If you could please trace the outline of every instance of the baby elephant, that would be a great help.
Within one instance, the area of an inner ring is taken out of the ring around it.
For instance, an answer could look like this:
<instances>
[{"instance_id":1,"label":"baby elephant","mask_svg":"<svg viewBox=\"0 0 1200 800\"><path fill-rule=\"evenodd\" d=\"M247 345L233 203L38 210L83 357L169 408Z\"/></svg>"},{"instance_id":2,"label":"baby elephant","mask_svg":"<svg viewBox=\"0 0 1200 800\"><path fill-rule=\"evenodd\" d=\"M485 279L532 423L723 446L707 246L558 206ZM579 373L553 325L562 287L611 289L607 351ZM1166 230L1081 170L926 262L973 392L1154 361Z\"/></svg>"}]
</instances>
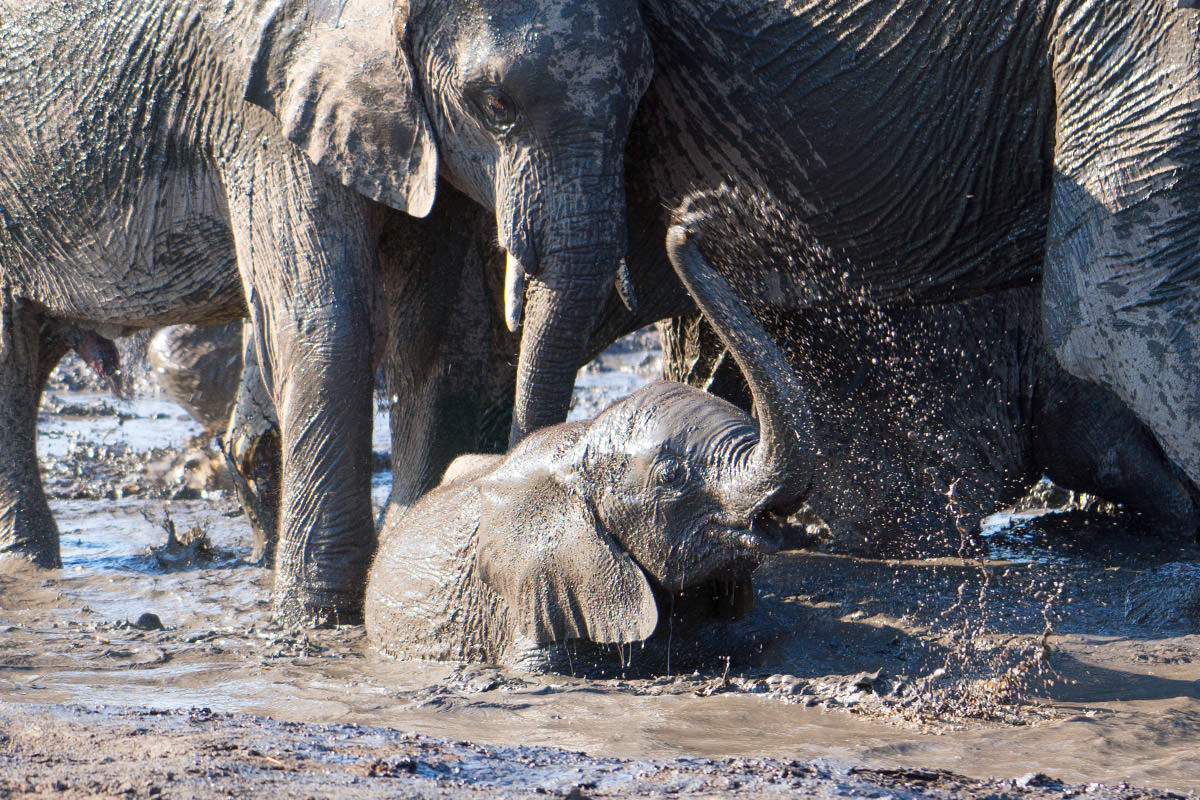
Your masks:
<instances>
[{"instance_id":1,"label":"baby elephant","mask_svg":"<svg viewBox=\"0 0 1200 800\"><path fill-rule=\"evenodd\" d=\"M386 512L366 594L365 619L368 636L381 650L400 658L473 660L531 665L530 656L550 644L576 640L620 644L648 639L669 613L674 619L737 618L752 608L749 573L779 542L767 521L797 508L811 484L810 452L801 445L811 415L783 357L745 307L687 243L685 232L676 228L670 245L677 269L690 288L703 287L696 300L747 376L761 423L729 403L681 383L656 382L613 405L592 420L567 423L532 433L506 456L466 456L453 463L443 483L407 510L393 505Z\"/></svg>"}]
</instances>

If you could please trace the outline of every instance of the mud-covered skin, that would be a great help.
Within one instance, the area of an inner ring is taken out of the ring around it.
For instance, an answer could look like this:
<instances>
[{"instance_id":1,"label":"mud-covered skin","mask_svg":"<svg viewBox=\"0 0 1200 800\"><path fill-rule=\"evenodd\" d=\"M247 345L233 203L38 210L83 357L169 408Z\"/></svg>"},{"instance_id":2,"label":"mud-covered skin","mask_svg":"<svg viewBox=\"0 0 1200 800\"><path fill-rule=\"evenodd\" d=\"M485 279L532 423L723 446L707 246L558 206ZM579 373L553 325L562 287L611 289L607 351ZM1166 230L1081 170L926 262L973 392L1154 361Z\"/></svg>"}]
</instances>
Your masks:
<instances>
[{"instance_id":1,"label":"mud-covered skin","mask_svg":"<svg viewBox=\"0 0 1200 800\"><path fill-rule=\"evenodd\" d=\"M427 218L415 220L396 213L385 217L378 253L387 313L388 346L382 366L392 434L393 469L391 502L407 506L438 482L452 461L464 452L504 452L508 447L520 335L509 331L492 302L503 286L505 254L495 244L494 216L444 181L438 184L438 201ZM245 481L243 504L262 520L264 546L272 542L270 519L278 499L278 423L259 371L252 336L245 340L233 326L181 326L173 334L156 334L157 360L181 366L178 377L159 383L186 408L194 384L210 392L219 383L220 394L213 392L214 407L225 406L225 419L211 421L222 433L226 449ZM240 381L232 386L208 372L227 357L243 364ZM225 355L199 363L198 358L208 351Z\"/></svg>"},{"instance_id":2,"label":"mud-covered skin","mask_svg":"<svg viewBox=\"0 0 1200 800\"><path fill-rule=\"evenodd\" d=\"M367 434L356 434L332 447L318 433L327 426L352 431L369 428L374 287L368 202L317 170L279 134L276 120L242 100L247 38L254 29L251 9L194 4L97 2L86 8L49 3L0 11L7 58L1 74L5 107L0 196L7 222L0 240L6 314L22 330L64 319L105 334L175 322L218 322L246 314L242 280L251 294L250 311L262 325L285 435L284 469L305 477L289 482L284 501L284 536L294 557L282 564L276 596L278 611L296 619L355 613L354 581L361 579L372 531L368 477L353 467L356 452L369 453ZM3 530L3 550L52 566L58 561L57 533L41 498L16 494L35 491L39 481L25 454L33 451L33 431L6 429L5 470L29 488L2 492L11 513ZM31 414L38 398L27 347L4 348L3 404L8 414ZM322 249L321 240L340 242L336 251Z\"/></svg>"},{"instance_id":3,"label":"mud-covered skin","mask_svg":"<svg viewBox=\"0 0 1200 800\"><path fill-rule=\"evenodd\" d=\"M542 0L505 3L502 13L480 3L459 3L455 14L414 12L408 24L410 42L449 181L485 208L494 209L497 240L506 257L502 306L509 328L522 327L512 431L513 442L537 427L565 420L576 370L595 320L610 292L620 259L625 255L625 142L638 103L651 78L652 58L637 4L629 0L605 3L548 3Z\"/></svg>"},{"instance_id":4,"label":"mud-covered skin","mask_svg":"<svg viewBox=\"0 0 1200 800\"><path fill-rule=\"evenodd\" d=\"M809 230L764 200L726 188L694 197L679 212L681 223L713 268L750 304L776 344L782 346L812 413L810 449L821 454L808 505L826 522L842 547L865 552L911 555L958 551L983 517L1015 502L1044 474L1063 487L1098 495L1140 515L1145 526L1167 535L1195 535L1200 519L1195 488L1168 460L1145 426L1112 393L1067 374L1051 356L1042 338L1037 290L1031 287L1000 291L960 303L920 306L835 306L819 311L794 311L800 297L814 289L810 274L842 275L838 260ZM667 332L686 341L668 349L667 371L686 381L738 398L740 378L712 334L676 325Z\"/></svg>"},{"instance_id":5,"label":"mud-covered skin","mask_svg":"<svg viewBox=\"0 0 1200 800\"><path fill-rule=\"evenodd\" d=\"M57 534L40 491L33 454L33 414L50 350L40 345L40 328L65 321L105 338L139 328L181 323L217 324L250 313L264 386L279 414L282 469L276 613L290 620L326 622L356 618L374 532L369 497L369 435L374 361L382 350L378 252L387 206L421 217L430 211L439 171L473 192L474 200L496 208L500 240L536 275L523 363L538 373L544 351L575 361L575 335L542 340L566 315L587 328L605 296L623 247L623 145L630 118L650 75L650 58L635 5L507 5L495 12L466 2L178 3L173 0L96 0L85 6L48 1L0 7L5 59L0 68L0 272L4 319L0 355L0 403L6 417L0 473L0 549L49 567L58 564ZM592 294L559 288L562 259L592 275ZM523 389L526 404L536 409L546 391Z\"/></svg>"},{"instance_id":6,"label":"mud-covered skin","mask_svg":"<svg viewBox=\"0 0 1200 800\"><path fill-rule=\"evenodd\" d=\"M640 307L638 320L612 301L600 323L607 338L687 308L659 247L668 225L667 213L690 193L728 183L770 194L841 260L846 284L834 287L851 302L861 295L882 303L947 302L1046 279L1041 323L1049 330L1048 346L1067 371L1110 390L1132 409L1194 482L1200 478L1200 436L1188 431L1199 422L1197 360L1188 348L1200 319L1192 305L1200 295L1194 232L1200 215L1200 146L1197 12L1165 0L1114 2L1007 0L972 5L901 2L774 3L767 0L649 0L642 8L656 58L655 78L640 108L630 142L630 274ZM817 316L830 302L815 301L815 291L806 303Z\"/></svg>"},{"instance_id":7,"label":"mud-covered skin","mask_svg":"<svg viewBox=\"0 0 1200 800\"><path fill-rule=\"evenodd\" d=\"M809 411L784 358L740 300L719 277L692 285L694 296L744 371L759 412L758 421L719 398L679 383L655 382L611 406L594 418L534 431L505 456L469 455L451 465L441 485L409 508L393 502L386 510L367 590L365 621L370 640L387 653L402 658L502 661L527 666L540 660L529 652L567 641L625 644L644 640L677 616L659 603L703 606L702 613L678 615L717 618L743 615L754 603L747 572L779 543L765 516L788 513L805 496L811 481L812 455L797 445ZM684 264L680 273L695 279L695 266ZM723 595L710 589L723 582L733 587ZM732 609L720 609L717 594L728 599Z\"/></svg>"},{"instance_id":8,"label":"mud-covered skin","mask_svg":"<svg viewBox=\"0 0 1200 800\"><path fill-rule=\"evenodd\" d=\"M242 369L242 326L239 321L222 326L171 326L156 333L147 345L147 358L156 381L162 390L179 404L210 433L221 433L228 425L233 402L237 395Z\"/></svg>"},{"instance_id":9,"label":"mud-covered skin","mask_svg":"<svg viewBox=\"0 0 1200 800\"><path fill-rule=\"evenodd\" d=\"M366 624L371 641L392 656L411 659L486 661L541 669L552 665L552 654L541 657L529 651L568 640L627 644L649 638L669 612L659 607L656 588L666 597L718 580L741 582L749 593L749 572L775 540L753 529L752 517L737 523L724 518L718 473L741 465L722 465L714 458L729 450L751 450L759 437L751 422L743 413L710 396L679 384L656 384L609 408L594 420L564 424L535 432L506 456L466 456L453 464L447 481L406 510L392 505L385 514L367 591ZM665 437L655 420L689 413L709 416L688 437L681 429ZM740 607L726 616L741 616L752 606L752 595ZM711 425L717 415L727 417L722 429Z\"/></svg>"},{"instance_id":10,"label":"mud-covered skin","mask_svg":"<svg viewBox=\"0 0 1200 800\"><path fill-rule=\"evenodd\" d=\"M778 4L761 0L651 2L642 5L655 56L655 75L630 136L630 273L641 308L639 320L611 301L599 327L609 337L686 308L659 248L672 210L690 193L726 183L767 192L840 258L847 283L835 289L852 301L862 294L877 302L947 302L1046 278L1041 324L1050 329L1049 348L1068 371L1112 391L1140 417L1176 463L1196 481L1200 435L1186 432L1200 417L1192 399L1200 394L1187 344L1196 326L1196 230L1200 224L1200 126L1195 115L1200 73L1196 68L1196 12L1165 0L1115 2L1005 0L974 6L857 2ZM815 318L829 302L815 301L815 290L806 303ZM1139 354L1162 350L1162 369ZM1112 114L1105 109L1122 97L1137 97Z\"/></svg>"}]
</instances>

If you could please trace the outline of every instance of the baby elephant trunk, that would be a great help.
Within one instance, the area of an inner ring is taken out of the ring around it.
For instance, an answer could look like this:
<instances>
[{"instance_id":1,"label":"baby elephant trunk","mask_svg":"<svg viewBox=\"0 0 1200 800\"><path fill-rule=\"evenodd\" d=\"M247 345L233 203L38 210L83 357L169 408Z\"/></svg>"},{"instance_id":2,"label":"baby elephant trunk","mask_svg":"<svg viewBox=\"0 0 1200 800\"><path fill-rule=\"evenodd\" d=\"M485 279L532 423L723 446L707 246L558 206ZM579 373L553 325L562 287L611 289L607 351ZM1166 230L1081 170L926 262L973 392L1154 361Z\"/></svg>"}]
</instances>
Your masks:
<instances>
[{"instance_id":1,"label":"baby elephant trunk","mask_svg":"<svg viewBox=\"0 0 1200 800\"><path fill-rule=\"evenodd\" d=\"M766 511L785 514L795 511L810 493L814 471L813 415L793 370L775 342L707 256L718 237L736 237L756 247L756 235L771 232L755 230L761 217L750 201L725 188L686 201L677 212L667 238L668 253L680 280L740 367L749 386L759 424L759 439L738 470L725 504L731 527L748 528ZM722 263L717 266L725 271L745 265Z\"/></svg>"}]
</instances>

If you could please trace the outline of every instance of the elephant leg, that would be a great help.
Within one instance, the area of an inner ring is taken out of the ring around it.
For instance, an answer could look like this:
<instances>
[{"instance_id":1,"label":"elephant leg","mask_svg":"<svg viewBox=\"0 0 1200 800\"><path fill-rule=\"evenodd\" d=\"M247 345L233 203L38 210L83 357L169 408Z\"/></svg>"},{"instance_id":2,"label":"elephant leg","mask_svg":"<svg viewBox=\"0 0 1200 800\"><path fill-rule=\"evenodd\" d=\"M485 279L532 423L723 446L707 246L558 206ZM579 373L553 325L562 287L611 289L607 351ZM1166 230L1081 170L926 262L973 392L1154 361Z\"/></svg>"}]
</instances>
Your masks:
<instances>
[{"instance_id":1,"label":"elephant leg","mask_svg":"<svg viewBox=\"0 0 1200 800\"><path fill-rule=\"evenodd\" d=\"M1196 14L1176 9L1171 2L1146 3L1138 14L1113 14L1101 4L1081 3L1064 10L1052 43L1058 114L1055 131L1054 173L1044 274L1044 319L1048 344L1059 361L1071 374L1111 390L1150 429L1170 459L1200 485L1200 250L1196 247L1200 213L1200 129L1196 110L1200 101L1200 42L1196 35ZM1113 105L1114 98L1140 97L1140 101Z\"/></svg>"},{"instance_id":2,"label":"elephant leg","mask_svg":"<svg viewBox=\"0 0 1200 800\"><path fill-rule=\"evenodd\" d=\"M734 404L750 414L752 401L748 386L735 362L705 319L698 315L672 318L659 323L658 328L663 351L663 378L694 386Z\"/></svg>"},{"instance_id":3,"label":"elephant leg","mask_svg":"<svg viewBox=\"0 0 1200 800\"><path fill-rule=\"evenodd\" d=\"M495 245L494 218L444 182L438 186L438 202L429 217L419 221L397 214L389 220L381 239L380 262L387 308L389 337L384 367L389 402L393 449L393 484L390 504L408 506L437 483L455 456L471 452L501 452L507 447L515 373L514 361L518 339L505 329L489 279L497 284L504 276L504 258Z\"/></svg>"},{"instance_id":4,"label":"elephant leg","mask_svg":"<svg viewBox=\"0 0 1200 800\"><path fill-rule=\"evenodd\" d=\"M238 388L237 377L241 368L241 322L235 322L217 326L181 325L164 328L154 335L147 347L147 357L160 387L180 405L211 434L217 432L227 423Z\"/></svg>"},{"instance_id":5,"label":"elephant leg","mask_svg":"<svg viewBox=\"0 0 1200 800\"><path fill-rule=\"evenodd\" d=\"M12 298L5 290L0 311L0 556L14 556L26 559L41 567L53 568L61 566L58 530L45 496L36 455L36 429L39 401L46 377L68 348L65 342L51 333L43 333L44 317L19 300Z\"/></svg>"},{"instance_id":6,"label":"elephant leg","mask_svg":"<svg viewBox=\"0 0 1200 800\"><path fill-rule=\"evenodd\" d=\"M241 370L236 399L229 419L223 448L239 500L250 522L254 536L252 562L273 565L278 536L279 493L281 488L279 423L259 365L252 323L246 322L241 326Z\"/></svg>"},{"instance_id":7,"label":"elephant leg","mask_svg":"<svg viewBox=\"0 0 1200 800\"><path fill-rule=\"evenodd\" d=\"M151 340L146 353L161 388L203 425L210 436L224 430L221 452L238 499L252 527L254 541L251 561L261 564L273 564L276 540L280 477L278 423L259 368L251 324L237 321L220 326L178 325L162 329Z\"/></svg>"},{"instance_id":8,"label":"elephant leg","mask_svg":"<svg viewBox=\"0 0 1200 800\"><path fill-rule=\"evenodd\" d=\"M382 317L375 257L378 233L374 209L366 200L326 177L298 153L286 147L254 149L226 175L231 220L264 383L279 418L282 474L274 598L275 616L286 623L335 624L360 619L366 572L375 544L370 492L370 453L374 364L381 342Z\"/></svg>"},{"instance_id":9,"label":"elephant leg","mask_svg":"<svg viewBox=\"0 0 1200 800\"><path fill-rule=\"evenodd\" d=\"M1064 488L1088 493L1119 504L1140 517L1152 530L1168 535L1196 535L1200 526L1200 494L1188 478L1167 458L1158 442L1132 411L1111 392L1060 372L1040 393L1035 410L1033 453L1049 478Z\"/></svg>"}]
</instances>

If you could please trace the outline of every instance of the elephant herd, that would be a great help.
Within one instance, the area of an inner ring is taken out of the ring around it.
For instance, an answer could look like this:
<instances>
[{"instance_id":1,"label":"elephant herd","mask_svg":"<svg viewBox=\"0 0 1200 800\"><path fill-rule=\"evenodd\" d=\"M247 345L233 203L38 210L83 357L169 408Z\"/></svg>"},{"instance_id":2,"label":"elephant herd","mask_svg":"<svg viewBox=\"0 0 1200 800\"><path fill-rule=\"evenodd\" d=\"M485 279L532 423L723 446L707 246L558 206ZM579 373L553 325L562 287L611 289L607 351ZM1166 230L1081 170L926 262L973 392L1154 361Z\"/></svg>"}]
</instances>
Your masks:
<instances>
[{"instance_id":1,"label":"elephant herd","mask_svg":"<svg viewBox=\"0 0 1200 800\"><path fill-rule=\"evenodd\" d=\"M252 400L275 417L275 614L292 623L319 624L365 617L371 640L395 656L521 661L561 641L638 642L655 632L662 602L687 600L718 616L749 611L751 569L778 543L775 521L807 503L855 548L921 553L1024 491L1042 475L1122 504L1155 528L1194 535L1200 518L1200 232L1200 12L1169 0L985 0L979 4L840 0L505 0L37 0L0 6L0 555L58 566L58 533L41 486L35 448L37 405L49 371L72 347L107 370L112 338L143 328L250 320L233 443L243 456L264 431L243 426ZM587 421L564 423L577 367L622 334L670 318L668 371L684 382L654 383ZM377 536L369 497L372 390L381 363L392 403L393 490Z\"/></svg>"}]
</instances>

